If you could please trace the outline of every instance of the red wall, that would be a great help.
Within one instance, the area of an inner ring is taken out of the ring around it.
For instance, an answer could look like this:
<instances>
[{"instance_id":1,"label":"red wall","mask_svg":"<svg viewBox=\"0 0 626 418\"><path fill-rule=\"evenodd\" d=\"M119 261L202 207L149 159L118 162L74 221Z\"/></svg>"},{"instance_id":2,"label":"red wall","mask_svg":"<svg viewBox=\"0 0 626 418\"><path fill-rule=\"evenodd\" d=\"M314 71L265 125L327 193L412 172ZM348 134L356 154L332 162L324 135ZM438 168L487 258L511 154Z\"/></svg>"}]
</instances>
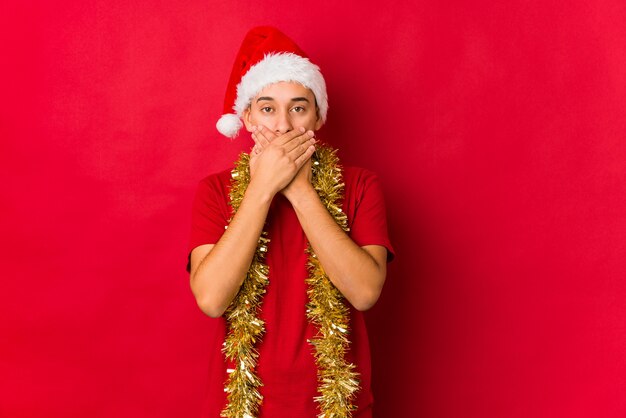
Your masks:
<instances>
[{"instance_id":1,"label":"red wall","mask_svg":"<svg viewBox=\"0 0 626 418\"><path fill-rule=\"evenodd\" d=\"M362 2L168 2L95 0L87 2L4 2L0 11L1 50L0 172L3 176L0 215L2 289L0 293L0 417L194 417L198 414L208 376L207 345L211 320L196 308L184 269L192 196L199 178L227 166L251 139L223 140L214 129L234 55L247 28L260 24L276 24L300 43L326 74L331 102L329 122L322 134L340 147L345 161L377 171L385 184L392 238L397 250L382 299L369 314L378 417L622 417L626 416L626 42L624 1L398 2L365 9Z\"/></svg>"}]
</instances>

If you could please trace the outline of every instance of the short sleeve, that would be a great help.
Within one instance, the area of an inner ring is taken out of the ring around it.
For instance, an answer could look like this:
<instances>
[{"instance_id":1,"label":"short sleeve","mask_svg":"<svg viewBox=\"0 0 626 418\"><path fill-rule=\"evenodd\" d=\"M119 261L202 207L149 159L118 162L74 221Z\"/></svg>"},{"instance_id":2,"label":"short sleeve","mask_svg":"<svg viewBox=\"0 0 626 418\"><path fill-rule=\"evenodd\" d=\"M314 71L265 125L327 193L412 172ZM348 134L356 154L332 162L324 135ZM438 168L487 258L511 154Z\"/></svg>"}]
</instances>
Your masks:
<instances>
[{"instance_id":1,"label":"short sleeve","mask_svg":"<svg viewBox=\"0 0 626 418\"><path fill-rule=\"evenodd\" d=\"M388 251L388 261L392 261L395 256L395 252L391 244L388 233L386 210L381 182L377 175L371 172L364 170L358 181L362 183L357 188L357 197L350 234L352 240L360 246L371 245L380 245L385 247Z\"/></svg>"},{"instance_id":2,"label":"short sleeve","mask_svg":"<svg viewBox=\"0 0 626 418\"><path fill-rule=\"evenodd\" d=\"M208 244L215 244L222 236L228 223L227 215L224 208L226 206L217 175L212 175L199 182L192 207L191 226L190 238L188 251L189 255L193 249L201 245ZM187 270L189 271L189 258L188 256Z\"/></svg>"}]
</instances>

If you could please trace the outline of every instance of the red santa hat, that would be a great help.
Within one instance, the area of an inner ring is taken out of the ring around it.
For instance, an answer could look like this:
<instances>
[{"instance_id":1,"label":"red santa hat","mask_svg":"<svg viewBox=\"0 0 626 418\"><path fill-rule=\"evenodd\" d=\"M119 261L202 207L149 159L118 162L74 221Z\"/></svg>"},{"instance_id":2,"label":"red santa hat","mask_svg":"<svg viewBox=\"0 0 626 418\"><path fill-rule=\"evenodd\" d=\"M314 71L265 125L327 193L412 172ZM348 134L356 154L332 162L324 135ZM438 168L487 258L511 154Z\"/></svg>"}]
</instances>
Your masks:
<instances>
[{"instance_id":1,"label":"red santa hat","mask_svg":"<svg viewBox=\"0 0 626 418\"><path fill-rule=\"evenodd\" d=\"M315 96L320 118L325 123L328 107L328 101L325 82L319 68L309 60L304 52L290 39L276 28L265 26L255 28L248 32L236 57L232 72L227 87L224 104L224 113L217 122L216 126L218 131L225 136L232 138L236 136L243 125L241 119L244 111L264 87L279 82L297 82L310 89Z\"/></svg>"}]
</instances>

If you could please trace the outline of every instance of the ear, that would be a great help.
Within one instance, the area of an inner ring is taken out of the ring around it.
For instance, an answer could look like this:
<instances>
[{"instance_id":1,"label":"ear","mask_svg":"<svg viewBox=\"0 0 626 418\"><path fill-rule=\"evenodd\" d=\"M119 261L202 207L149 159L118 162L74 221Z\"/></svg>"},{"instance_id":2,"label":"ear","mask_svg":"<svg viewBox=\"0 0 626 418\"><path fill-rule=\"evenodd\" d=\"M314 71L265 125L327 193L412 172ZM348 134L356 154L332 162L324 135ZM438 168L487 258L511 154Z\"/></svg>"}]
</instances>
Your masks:
<instances>
[{"instance_id":1,"label":"ear","mask_svg":"<svg viewBox=\"0 0 626 418\"><path fill-rule=\"evenodd\" d=\"M251 120L251 115L250 106L243 111L242 115L242 119L246 128L247 132L252 132L252 126L254 126Z\"/></svg>"},{"instance_id":2,"label":"ear","mask_svg":"<svg viewBox=\"0 0 626 418\"><path fill-rule=\"evenodd\" d=\"M316 105L316 109L317 119L315 125L314 131L315 131L319 130L322 126L324 122L323 123L322 119L319 114L319 109Z\"/></svg>"}]
</instances>

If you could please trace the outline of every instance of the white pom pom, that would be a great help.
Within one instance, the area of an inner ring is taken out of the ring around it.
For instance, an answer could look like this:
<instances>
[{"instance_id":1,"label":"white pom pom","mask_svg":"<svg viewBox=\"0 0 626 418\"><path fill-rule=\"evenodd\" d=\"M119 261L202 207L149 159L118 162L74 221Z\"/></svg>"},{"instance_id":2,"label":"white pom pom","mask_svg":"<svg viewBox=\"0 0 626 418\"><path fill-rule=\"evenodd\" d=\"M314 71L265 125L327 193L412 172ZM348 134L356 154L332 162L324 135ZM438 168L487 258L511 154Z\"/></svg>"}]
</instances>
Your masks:
<instances>
[{"instance_id":1,"label":"white pom pom","mask_svg":"<svg viewBox=\"0 0 626 418\"><path fill-rule=\"evenodd\" d=\"M219 119L216 124L217 130L226 137L233 138L237 135L243 124L239 117L234 114L223 114Z\"/></svg>"}]
</instances>

